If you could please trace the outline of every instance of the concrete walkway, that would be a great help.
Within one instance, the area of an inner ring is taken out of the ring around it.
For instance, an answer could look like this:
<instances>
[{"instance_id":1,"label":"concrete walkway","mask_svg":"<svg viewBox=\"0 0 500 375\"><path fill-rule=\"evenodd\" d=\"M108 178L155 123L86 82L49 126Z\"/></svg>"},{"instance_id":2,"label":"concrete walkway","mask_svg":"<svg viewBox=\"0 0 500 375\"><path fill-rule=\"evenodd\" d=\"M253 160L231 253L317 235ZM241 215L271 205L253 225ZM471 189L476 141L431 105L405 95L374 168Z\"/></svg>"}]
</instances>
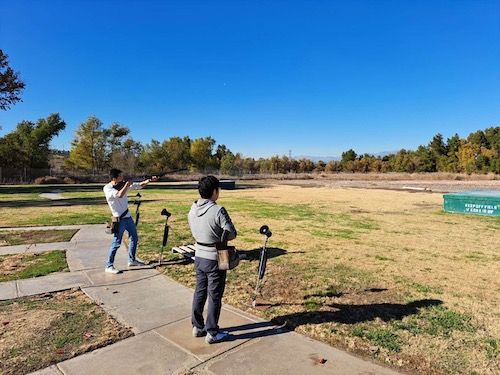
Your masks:
<instances>
[{"instance_id":1,"label":"concrete walkway","mask_svg":"<svg viewBox=\"0 0 500 375\"><path fill-rule=\"evenodd\" d=\"M0 283L0 300L79 287L95 301L102 302L102 307L118 321L132 328L135 336L65 361L34 373L42 375L67 374L71 375L98 374L182 374L191 370L198 374L236 374L240 375L277 374L371 374L396 375L398 372L356 357L327 345L282 328L228 305L223 306L219 325L231 334L228 341L217 344L208 345L203 338L194 338L191 334L191 306L193 291L162 275L148 266L130 269L126 267L127 259L126 250L122 247L117 254L114 267L124 271L118 275L104 274L104 264L112 237L104 233L103 225L86 225L73 227L80 229L70 242L46 245L31 246L27 251L25 246L1 247L0 254L11 254L16 252L67 249L67 260L71 272L54 274L37 278Z\"/></svg>"}]
</instances>

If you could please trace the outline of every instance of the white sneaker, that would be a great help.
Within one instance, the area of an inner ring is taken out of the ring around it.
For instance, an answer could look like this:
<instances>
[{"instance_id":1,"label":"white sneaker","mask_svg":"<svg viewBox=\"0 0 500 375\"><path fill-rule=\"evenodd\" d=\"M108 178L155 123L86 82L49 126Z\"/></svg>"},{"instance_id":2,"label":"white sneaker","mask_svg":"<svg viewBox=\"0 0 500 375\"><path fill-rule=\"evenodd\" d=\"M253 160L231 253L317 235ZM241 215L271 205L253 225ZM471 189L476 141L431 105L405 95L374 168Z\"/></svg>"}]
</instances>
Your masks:
<instances>
[{"instance_id":1,"label":"white sneaker","mask_svg":"<svg viewBox=\"0 0 500 375\"><path fill-rule=\"evenodd\" d=\"M206 329L201 329L195 326L194 325L192 331L193 337L202 337L206 335L207 334L205 330Z\"/></svg>"},{"instance_id":2,"label":"white sneaker","mask_svg":"<svg viewBox=\"0 0 500 375\"><path fill-rule=\"evenodd\" d=\"M131 262L128 262L128 265L129 267L134 266L144 266L145 264L146 263L136 260L135 260Z\"/></svg>"},{"instance_id":3,"label":"white sneaker","mask_svg":"<svg viewBox=\"0 0 500 375\"><path fill-rule=\"evenodd\" d=\"M211 344L220 342L225 340L229 335L230 334L226 331L220 331L214 336L213 336L207 332L207 335L205 340L207 344Z\"/></svg>"},{"instance_id":4,"label":"white sneaker","mask_svg":"<svg viewBox=\"0 0 500 375\"><path fill-rule=\"evenodd\" d=\"M105 270L106 273L117 274L121 272L113 267L115 266L108 266L110 267L106 267Z\"/></svg>"}]
</instances>

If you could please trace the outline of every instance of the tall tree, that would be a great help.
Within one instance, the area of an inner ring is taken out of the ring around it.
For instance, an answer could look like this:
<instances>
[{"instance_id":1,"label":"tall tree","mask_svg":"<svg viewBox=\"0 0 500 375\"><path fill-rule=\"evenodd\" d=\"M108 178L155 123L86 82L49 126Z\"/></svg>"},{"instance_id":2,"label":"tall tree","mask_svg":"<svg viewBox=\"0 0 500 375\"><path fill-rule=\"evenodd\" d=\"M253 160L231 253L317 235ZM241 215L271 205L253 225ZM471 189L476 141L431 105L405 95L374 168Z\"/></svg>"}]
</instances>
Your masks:
<instances>
[{"instance_id":1,"label":"tall tree","mask_svg":"<svg viewBox=\"0 0 500 375\"><path fill-rule=\"evenodd\" d=\"M480 146L477 144L468 142L467 140L462 139L458 150L456 154L457 154L460 170L460 172L471 174L477 171L477 167L476 160L480 151Z\"/></svg>"},{"instance_id":2,"label":"tall tree","mask_svg":"<svg viewBox=\"0 0 500 375\"><path fill-rule=\"evenodd\" d=\"M123 146L123 142L126 136L130 134L130 129L121 125L120 123L113 122L108 130L109 139L108 141L112 154L115 150L119 150Z\"/></svg>"},{"instance_id":3,"label":"tall tree","mask_svg":"<svg viewBox=\"0 0 500 375\"><path fill-rule=\"evenodd\" d=\"M109 153L107 148L108 142L109 130L103 128L102 123L96 116L90 116L86 122L80 124L76 131L75 136L70 146L72 146L69 157L66 161L66 165L71 168L89 170L94 173L103 171L109 164Z\"/></svg>"},{"instance_id":4,"label":"tall tree","mask_svg":"<svg viewBox=\"0 0 500 375\"><path fill-rule=\"evenodd\" d=\"M150 144L146 144L144 149L139 158L139 167L142 171L153 174L161 170L164 163L162 146L158 140L152 139Z\"/></svg>"},{"instance_id":5,"label":"tall tree","mask_svg":"<svg viewBox=\"0 0 500 375\"><path fill-rule=\"evenodd\" d=\"M119 169L123 171L128 175L133 175L137 172L139 164L139 158L142 153L144 149L143 145L139 142L135 141L130 137L129 137L122 142L121 141L121 146L113 151L111 155L111 166Z\"/></svg>"},{"instance_id":6,"label":"tall tree","mask_svg":"<svg viewBox=\"0 0 500 375\"><path fill-rule=\"evenodd\" d=\"M347 151L342 153L342 159L341 159L343 164L347 164L348 162L356 160L357 156L356 152L354 150L350 149Z\"/></svg>"},{"instance_id":7,"label":"tall tree","mask_svg":"<svg viewBox=\"0 0 500 375\"><path fill-rule=\"evenodd\" d=\"M221 157L220 168L220 173L223 174L227 174L231 175L233 174L237 174L236 167L236 156L230 152L225 154Z\"/></svg>"},{"instance_id":8,"label":"tall tree","mask_svg":"<svg viewBox=\"0 0 500 375\"><path fill-rule=\"evenodd\" d=\"M426 147L421 145L417 149L415 153L416 159L416 172L436 172L436 159L437 161L436 155L430 147Z\"/></svg>"},{"instance_id":9,"label":"tall tree","mask_svg":"<svg viewBox=\"0 0 500 375\"><path fill-rule=\"evenodd\" d=\"M448 151L446 144L444 143L442 134L438 133L438 134L434 136L432 140L429 144L428 146L429 148L435 156L437 160L437 158L442 155L446 155Z\"/></svg>"},{"instance_id":10,"label":"tall tree","mask_svg":"<svg viewBox=\"0 0 500 375\"><path fill-rule=\"evenodd\" d=\"M189 137L185 136L184 138L176 137L171 137L168 141L164 141L162 145L163 152L165 155L165 163L162 170L182 170L188 168L191 160L191 152L190 154L191 141Z\"/></svg>"},{"instance_id":11,"label":"tall tree","mask_svg":"<svg viewBox=\"0 0 500 375\"><path fill-rule=\"evenodd\" d=\"M3 50L0 48L0 109L5 110L10 109L10 106L22 100L19 96L25 87L25 83L21 80L19 76L19 72L15 72L9 65L8 59L8 55L4 54Z\"/></svg>"},{"instance_id":12,"label":"tall tree","mask_svg":"<svg viewBox=\"0 0 500 375\"><path fill-rule=\"evenodd\" d=\"M212 151L216 141L209 136L205 138L199 138L195 140L191 143L190 150L191 155L192 169L198 171L203 171L212 164Z\"/></svg>"},{"instance_id":13,"label":"tall tree","mask_svg":"<svg viewBox=\"0 0 500 375\"><path fill-rule=\"evenodd\" d=\"M489 148L489 145L486 136L484 132L480 130L476 131L478 132L472 133L470 134L467 139L471 144L474 144L483 147Z\"/></svg>"}]
</instances>

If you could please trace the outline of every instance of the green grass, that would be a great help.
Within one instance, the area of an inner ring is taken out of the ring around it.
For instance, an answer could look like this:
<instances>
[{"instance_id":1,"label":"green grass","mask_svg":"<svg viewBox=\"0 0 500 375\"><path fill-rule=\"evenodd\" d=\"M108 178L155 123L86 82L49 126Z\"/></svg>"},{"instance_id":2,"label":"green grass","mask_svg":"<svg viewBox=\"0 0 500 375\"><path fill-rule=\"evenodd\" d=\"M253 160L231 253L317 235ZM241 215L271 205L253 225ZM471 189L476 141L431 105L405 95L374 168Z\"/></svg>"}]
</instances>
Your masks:
<instances>
[{"instance_id":1,"label":"green grass","mask_svg":"<svg viewBox=\"0 0 500 375\"><path fill-rule=\"evenodd\" d=\"M72 229L68 230L46 230L42 231L38 230L26 230L4 231L0 231L0 243L4 243L5 246L12 246L26 244L61 242L69 242L74 235L79 230Z\"/></svg>"},{"instance_id":2,"label":"green grass","mask_svg":"<svg viewBox=\"0 0 500 375\"><path fill-rule=\"evenodd\" d=\"M431 343L438 338L442 357L454 358L449 366L445 360L430 367L436 373L452 373L465 352L471 353L467 360L475 364L462 367L464 373L472 373L472 369L483 366L474 360L487 356L498 363L499 338L485 335L490 325L492 312L478 312L474 309L484 301L491 304L492 295L499 291L492 285L487 286L492 293L477 296L467 289L467 281L454 280L458 287L435 276L445 260L458 270L469 269L473 275L473 267L484 266L483 262L500 260L499 256L491 252L484 240L493 236L492 230L499 229L500 221L493 218L450 215L426 207L414 211L401 207L404 217L385 216L379 212L370 211L372 201L364 202L362 194L357 197L358 212L342 212L345 207L340 200L327 204L304 204L299 200L292 204L269 203L269 193L260 199L258 189L227 192L221 198L220 203L228 209L238 229L237 246L246 251L260 248L262 241L257 229L265 223L274 231L268 246L288 251L269 259L268 268L262 290L262 297L274 305L265 311L250 310L247 303L254 295L257 262L255 258L243 260L238 268L229 272L224 301L267 319L287 318L298 332L311 335L333 345L348 349L353 337L364 342L355 350L381 361L396 363L399 357L428 361L435 353ZM160 215L161 208L166 208L171 212L169 241L164 251L163 259L172 261L157 270L190 287L194 286L193 263L177 261L182 257L171 253L171 246L193 242L187 220L187 214L192 203L198 196L196 189L189 190L148 187L143 193L138 254L144 260L157 260L161 246L165 217ZM101 223L109 219L109 210L103 199L102 186L95 190L71 191L61 193L77 206L50 207L37 201L44 213L18 217L17 210L28 210L25 205L7 212L10 222L4 221L4 225L31 225ZM444 240L440 233L450 231L459 227L465 241L457 242L458 235L450 239L449 248L443 247ZM416 308L404 302L437 298L442 302L437 306ZM381 355L363 352L370 344L382 348ZM34 195L27 188L26 201ZM135 216L135 206L130 204L131 213ZM446 352L447 345L457 352ZM453 280L452 274L446 274L447 280ZM311 317L317 317L317 322L310 322ZM4 194L8 209L12 208ZM476 311L474 316L464 312ZM130 194L131 204L135 198Z\"/></svg>"},{"instance_id":3,"label":"green grass","mask_svg":"<svg viewBox=\"0 0 500 375\"><path fill-rule=\"evenodd\" d=\"M454 331L469 332L473 332L477 331L477 326L473 322L472 317L467 315L458 313L441 306L432 306L425 309L418 314L412 315L400 321L392 321L393 328L397 330L405 330L415 335L424 334L432 336L450 336Z\"/></svg>"},{"instance_id":4,"label":"green grass","mask_svg":"<svg viewBox=\"0 0 500 375\"><path fill-rule=\"evenodd\" d=\"M349 332L351 336L358 337L368 340L372 344L380 347L386 349L391 352L401 352L401 341L399 337L396 333L389 329L379 328L365 324L358 324L353 327Z\"/></svg>"},{"instance_id":5,"label":"green grass","mask_svg":"<svg viewBox=\"0 0 500 375\"><path fill-rule=\"evenodd\" d=\"M67 270L66 255L65 251L61 250L54 250L54 251L39 253L35 253L24 258L22 262L26 263L31 262L26 267L22 267L14 273L10 274L5 274L0 271L0 282L44 276L54 272L59 272ZM4 255L0 257L0 266L5 262L8 257L13 255Z\"/></svg>"}]
</instances>

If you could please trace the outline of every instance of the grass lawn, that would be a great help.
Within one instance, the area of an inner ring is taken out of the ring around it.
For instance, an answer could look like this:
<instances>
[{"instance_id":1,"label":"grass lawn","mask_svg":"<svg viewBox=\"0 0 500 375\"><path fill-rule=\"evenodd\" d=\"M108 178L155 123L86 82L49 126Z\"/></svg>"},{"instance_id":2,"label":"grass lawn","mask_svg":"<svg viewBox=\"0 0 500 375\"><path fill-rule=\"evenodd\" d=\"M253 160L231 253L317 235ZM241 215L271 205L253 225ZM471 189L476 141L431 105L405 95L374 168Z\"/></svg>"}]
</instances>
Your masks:
<instances>
[{"instance_id":1,"label":"grass lawn","mask_svg":"<svg viewBox=\"0 0 500 375\"><path fill-rule=\"evenodd\" d=\"M42 231L38 230L16 230L4 231L0 230L0 246L12 246L24 244L29 245L40 243L47 243L66 242L70 241L73 236L78 230L72 229L70 230L46 230Z\"/></svg>"},{"instance_id":2,"label":"grass lawn","mask_svg":"<svg viewBox=\"0 0 500 375\"><path fill-rule=\"evenodd\" d=\"M0 356L1 370L9 374L26 374L43 368L133 335L129 329L119 324L94 303L81 290L70 290L61 292L4 301L0 301L0 317L2 324L0 331L1 343Z\"/></svg>"},{"instance_id":3,"label":"grass lawn","mask_svg":"<svg viewBox=\"0 0 500 375\"><path fill-rule=\"evenodd\" d=\"M498 252L500 218L444 213L442 194L371 189L340 189L278 185L264 186L248 183L248 188L221 192L219 203L226 207L238 230L238 237L233 244L248 256L236 269L229 272L224 301L306 335L365 357L419 374L493 374L500 366L500 256ZM108 220L109 212L101 190L75 186L61 194L69 199L53 202L37 198L27 186L12 199L12 194L0 194L0 206L5 213L0 219L1 227L19 226L102 223ZM142 191L138 257L156 263L161 247L165 217L159 214L164 207L171 212L169 240L165 254L171 260L177 259L177 255L169 253L171 246L193 243L186 218L192 201L198 198L198 192L189 185L160 183L151 185ZM271 303L271 307L262 311L248 306L254 297L259 248L264 241L258 230L265 223L274 233L268 243L270 254L261 297ZM166 275L190 287L194 286L193 264L173 261L159 269ZM36 201L36 207L25 202ZM129 201L135 200L131 191Z\"/></svg>"},{"instance_id":4,"label":"grass lawn","mask_svg":"<svg viewBox=\"0 0 500 375\"><path fill-rule=\"evenodd\" d=\"M0 301L0 343L0 373L23 374L48 367L52 364L65 360L133 335L130 329L118 323L80 290L69 290L55 293L46 293L41 295L4 301ZM68 271L66 260L66 252L62 250L35 252L28 251L34 243L68 242L78 230L20 230L0 231L0 246L8 246L25 244L30 246L24 253L0 255L0 282L38 277L55 272Z\"/></svg>"}]
</instances>

